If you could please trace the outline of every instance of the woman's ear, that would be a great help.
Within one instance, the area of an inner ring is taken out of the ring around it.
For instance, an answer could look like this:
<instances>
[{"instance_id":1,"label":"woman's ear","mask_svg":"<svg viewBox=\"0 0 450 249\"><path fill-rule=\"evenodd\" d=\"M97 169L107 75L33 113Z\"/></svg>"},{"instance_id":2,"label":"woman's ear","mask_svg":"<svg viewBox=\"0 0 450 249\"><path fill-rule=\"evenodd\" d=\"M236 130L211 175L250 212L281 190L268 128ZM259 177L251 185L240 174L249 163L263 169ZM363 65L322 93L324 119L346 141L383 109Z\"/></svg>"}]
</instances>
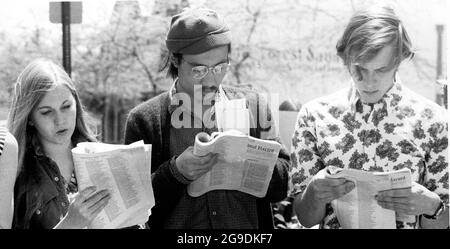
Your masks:
<instances>
[{"instance_id":1,"label":"woman's ear","mask_svg":"<svg viewBox=\"0 0 450 249\"><path fill-rule=\"evenodd\" d=\"M170 53L169 58L170 62L174 67L178 68L179 66L179 62L176 57L172 54L174 53Z\"/></svg>"}]
</instances>

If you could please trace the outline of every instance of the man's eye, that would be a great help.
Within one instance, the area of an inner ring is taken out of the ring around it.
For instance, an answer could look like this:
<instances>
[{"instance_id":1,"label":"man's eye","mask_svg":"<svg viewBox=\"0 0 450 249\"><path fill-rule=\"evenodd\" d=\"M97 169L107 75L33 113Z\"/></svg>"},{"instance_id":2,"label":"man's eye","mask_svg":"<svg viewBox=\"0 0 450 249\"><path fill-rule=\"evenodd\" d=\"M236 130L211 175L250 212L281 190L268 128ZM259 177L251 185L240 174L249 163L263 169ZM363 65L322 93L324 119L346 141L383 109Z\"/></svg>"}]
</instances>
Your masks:
<instances>
[{"instance_id":1,"label":"man's eye","mask_svg":"<svg viewBox=\"0 0 450 249\"><path fill-rule=\"evenodd\" d=\"M217 66L213 68L214 72L214 73L219 74L217 73L221 73L222 69L222 66L220 65L218 66Z\"/></svg>"},{"instance_id":2,"label":"man's eye","mask_svg":"<svg viewBox=\"0 0 450 249\"><path fill-rule=\"evenodd\" d=\"M63 109L68 109L72 106L70 105L66 105L68 106L63 106Z\"/></svg>"},{"instance_id":3,"label":"man's eye","mask_svg":"<svg viewBox=\"0 0 450 249\"><path fill-rule=\"evenodd\" d=\"M205 69L205 67L196 67L191 70L195 73L204 73Z\"/></svg>"},{"instance_id":4,"label":"man's eye","mask_svg":"<svg viewBox=\"0 0 450 249\"><path fill-rule=\"evenodd\" d=\"M358 70L359 68L360 72L365 73L368 71L367 69L359 67Z\"/></svg>"}]
</instances>

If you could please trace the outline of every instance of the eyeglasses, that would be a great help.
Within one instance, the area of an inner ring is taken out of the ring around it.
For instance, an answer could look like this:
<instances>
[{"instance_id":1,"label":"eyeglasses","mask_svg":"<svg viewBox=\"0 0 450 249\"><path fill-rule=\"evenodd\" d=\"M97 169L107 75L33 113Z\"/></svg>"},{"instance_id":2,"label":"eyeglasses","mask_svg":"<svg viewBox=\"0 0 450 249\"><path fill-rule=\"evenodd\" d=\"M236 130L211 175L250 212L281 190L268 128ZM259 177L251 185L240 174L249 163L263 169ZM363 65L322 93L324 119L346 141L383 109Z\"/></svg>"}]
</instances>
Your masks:
<instances>
[{"instance_id":1,"label":"eyeglasses","mask_svg":"<svg viewBox=\"0 0 450 249\"><path fill-rule=\"evenodd\" d=\"M223 73L225 73L230 65L230 62L228 61L224 63L221 63L212 67L210 67L203 65L195 66L191 63L183 59L181 60L183 60L190 65L194 67L192 67L193 78L199 80L205 77L211 70L212 75L217 75Z\"/></svg>"}]
</instances>

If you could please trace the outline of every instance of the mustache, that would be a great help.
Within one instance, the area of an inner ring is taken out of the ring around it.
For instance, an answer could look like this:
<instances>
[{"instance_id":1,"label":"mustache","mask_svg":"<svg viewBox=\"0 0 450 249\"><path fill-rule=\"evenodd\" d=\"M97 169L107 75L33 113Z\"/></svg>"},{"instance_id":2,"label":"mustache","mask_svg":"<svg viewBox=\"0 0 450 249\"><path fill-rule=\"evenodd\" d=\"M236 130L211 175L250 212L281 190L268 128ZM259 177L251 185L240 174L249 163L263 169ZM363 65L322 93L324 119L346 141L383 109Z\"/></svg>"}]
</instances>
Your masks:
<instances>
[{"instance_id":1,"label":"mustache","mask_svg":"<svg viewBox=\"0 0 450 249\"><path fill-rule=\"evenodd\" d=\"M215 92L213 93L217 92L218 88L216 87L202 87L202 92L210 92L208 93Z\"/></svg>"}]
</instances>

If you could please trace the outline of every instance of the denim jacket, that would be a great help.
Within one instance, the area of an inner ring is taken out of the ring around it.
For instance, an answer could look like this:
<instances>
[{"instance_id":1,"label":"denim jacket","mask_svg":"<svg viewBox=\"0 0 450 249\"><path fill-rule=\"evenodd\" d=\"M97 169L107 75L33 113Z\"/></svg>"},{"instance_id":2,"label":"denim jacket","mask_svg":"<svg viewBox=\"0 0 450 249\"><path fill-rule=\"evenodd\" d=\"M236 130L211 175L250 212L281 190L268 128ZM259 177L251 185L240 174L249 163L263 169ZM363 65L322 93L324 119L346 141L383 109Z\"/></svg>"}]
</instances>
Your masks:
<instances>
[{"instance_id":1,"label":"denim jacket","mask_svg":"<svg viewBox=\"0 0 450 249\"><path fill-rule=\"evenodd\" d=\"M68 210L69 202L63 178L56 163L42 152L41 146L37 143L37 139L33 139L32 145L27 148L24 159L23 168L16 181L14 193L14 201L15 205L14 210L13 229L52 229L64 217ZM87 141L87 139L76 139L73 143L78 142Z\"/></svg>"}]
</instances>

